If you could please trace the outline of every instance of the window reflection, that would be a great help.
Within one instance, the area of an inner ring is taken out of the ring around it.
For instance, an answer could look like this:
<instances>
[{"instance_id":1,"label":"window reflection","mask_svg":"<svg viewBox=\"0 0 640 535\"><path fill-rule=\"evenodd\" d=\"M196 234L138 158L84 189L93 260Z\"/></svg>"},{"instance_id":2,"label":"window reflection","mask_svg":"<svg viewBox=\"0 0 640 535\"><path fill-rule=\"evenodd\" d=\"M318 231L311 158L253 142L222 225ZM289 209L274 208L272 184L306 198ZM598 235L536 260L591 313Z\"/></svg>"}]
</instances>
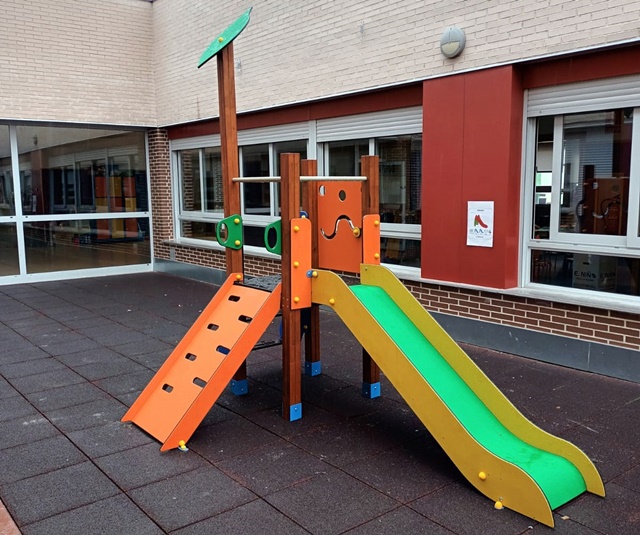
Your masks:
<instances>
[{"instance_id":1,"label":"window reflection","mask_svg":"<svg viewBox=\"0 0 640 535\"><path fill-rule=\"evenodd\" d=\"M536 239L549 239L551 203L552 180L553 141L554 121L554 117L541 117L537 123L537 133L535 160L533 223L533 230L532 237Z\"/></svg>"},{"instance_id":2,"label":"window reflection","mask_svg":"<svg viewBox=\"0 0 640 535\"><path fill-rule=\"evenodd\" d=\"M0 276L19 275L18 248L17 243L16 224L4 224L0 223Z\"/></svg>"},{"instance_id":3,"label":"window reflection","mask_svg":"<svg viewBox=\"0 0 640 535\"><path fill-rule=\"evenodd\" d=\"M408 135L376 139L378 154L380 158L380 214L382 222L419 224L421 220L421 153L422 135Z\"/></svg>"},{"instance_id":4,"label":"window reflection","mask_svg":"<svg viewBox=\"0 0 640 535\"><path fill-rule=\"evenodd\" d=\"M367 138L362 140L342 141L328 143L328 162L329 176L359 176L361 173L361 165L360 161L361 157L369 155L369 143Z\"/></svg>"},{"instance_id":5,"label":"window reflection","mask_svg":"<svg viewBox=\"0 0 640 535\"><path fill-rule=\"evenodd\" d=\"M223 214L224 209L223 194L222 162L221 157L221 150L218 146L214 148L204 148L204 155L205 179L206 188L205 201L205 211Z\"/></svg>"},{"instance_id":6,"label":"window reflection","mask_svg":"<svg viewBox=\"0 0 640 535\"><path fill-rule=\"evenodd\" d=\"M182 206L184 211L198 211L202 209L201 198L201 185L200 162L200 151L196 149L194 150L185 150L180 153L180 165L181 187Z\"/></svg>"},{"instance_id":7,"label":"window reflection","mask_svg":"<svg viewBox=\"0 0 640 535\"><path fill-rule=\"evenodd\" d=\"M632 109L619 109L617 110L568 115L564 116L563 135L562 188L560 202L562 208L558 231L586 234L614 235L619 236L627 234L628 199L631 153Z\"/></svg>"},{"instance_id":8,"label":"window reflection","mask_svg":"<svg viewBox=\"0 0 640 535\"><path fill-rule=\"evenodd\" d=\"M242 175L245 177L266 177L270 175L269 156L269 145L263 144L264 145L242 146ZM271 200L269 183L243 183L244 213L248 215L270 215L270 204Z\"/></svg>"},{"instance_id":9,"label":"window reflection","mask_svg":"<svg viewBox=\"0 0 640 535\"><path fill-rule=\"evenodd\" d=\"M532 250L530 273L532 282L556 286L582 289L628 295L640 295L640 259L633 258L544 250Z\"/></svg>"},{"instance_id":10,"label":"window reflection","mask_svg":"<svg viewBox=\"0 0 640 535\"><path fill-rule=\"evenodd\" d=\"M25 215L139 211L148 211L145 144L144 133L72 128L17 126L22 206Z\"/></svg>"},{"instance_id":11,"label":"window reflection","mask_svg":"<svg viewBox=\"0 0 640 535\"><path fill-rule=\"evenodd\" d=\"M0 125L0 217L5 216L11 216L15 215L15 206L13 180L13 176L11 160L11 153L9 135L9 128L5 125Z\"/></svg>"},{"instance_id":12,"label":"window reflection","mask_svg":"<svg viewBox=\"0 0 640 535\"><path fill-rule=\"evenodd\" d=\"M37 273L139 264L145 264L151 262L148 218L127 218L125 219L101 219L64 221L26 222L24 227L27 273Z\"/></svg>"}]
</instances>

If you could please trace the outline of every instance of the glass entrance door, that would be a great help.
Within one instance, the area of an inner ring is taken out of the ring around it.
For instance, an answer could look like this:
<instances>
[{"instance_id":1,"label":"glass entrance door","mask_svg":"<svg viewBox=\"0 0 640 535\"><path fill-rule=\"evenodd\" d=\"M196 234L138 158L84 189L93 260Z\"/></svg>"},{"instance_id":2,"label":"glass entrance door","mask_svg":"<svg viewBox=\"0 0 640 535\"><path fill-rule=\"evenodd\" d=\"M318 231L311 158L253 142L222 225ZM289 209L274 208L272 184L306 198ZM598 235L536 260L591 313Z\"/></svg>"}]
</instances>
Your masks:
<instances>
[{"instance_id":1,"label":"glass entrance door","mask_svg":"<svg viewBox=\"0 0 640 535\"><path fill-rule=\"evenodd\" d=\"M16 208L15 189L11 159L11 147L9 125L0 125L0 277L14 277L20 274L20 267L18 249Z\"/></svg>"},{"instance_id":2,"label":"glass entrance door","mask_svg":"<svg viewBox=\"0 0 640 535\"><path fill-rule=\"evenodd\" d=\"M151 270L152 258L146 144L146 136L143 131L0 124L0 285L16 283L144 271Z\"/></svg>"}]
</instances>

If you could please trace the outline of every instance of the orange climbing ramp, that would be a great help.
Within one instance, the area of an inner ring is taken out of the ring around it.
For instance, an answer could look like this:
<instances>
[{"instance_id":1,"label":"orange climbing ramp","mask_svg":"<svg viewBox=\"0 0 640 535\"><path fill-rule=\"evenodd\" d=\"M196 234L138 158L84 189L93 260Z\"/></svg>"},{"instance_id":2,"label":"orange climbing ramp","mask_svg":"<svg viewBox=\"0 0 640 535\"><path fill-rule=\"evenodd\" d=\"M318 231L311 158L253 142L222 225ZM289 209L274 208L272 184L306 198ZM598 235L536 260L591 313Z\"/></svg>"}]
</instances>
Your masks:
<instances>
[{"instance_id":1,"label":"orange climbing ramp","mask_svg":"<svg viewBox=\"0 0 640 535\"><path fill-rule=\"evenodd\" d=\"M124 416L122 422L131 421L162 443L161 451L178 447L180 441L187 441L218 398L278 312L281 304L281 284L277 285L272 292L244 286L236 282L239 274L232 274L221 287L193 325Z\"/></svg>"}]
</instances>

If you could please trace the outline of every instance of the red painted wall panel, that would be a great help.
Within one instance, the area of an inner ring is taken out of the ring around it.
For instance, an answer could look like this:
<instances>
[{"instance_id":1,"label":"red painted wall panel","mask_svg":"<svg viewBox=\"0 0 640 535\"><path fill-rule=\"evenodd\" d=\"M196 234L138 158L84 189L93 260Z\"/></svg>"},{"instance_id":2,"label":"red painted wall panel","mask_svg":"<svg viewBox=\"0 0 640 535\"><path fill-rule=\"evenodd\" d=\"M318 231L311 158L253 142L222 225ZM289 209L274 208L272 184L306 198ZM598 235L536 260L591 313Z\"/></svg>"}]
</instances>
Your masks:
<instances>
[{"instance_id":1,"label":"red painted wall panel","mask_svg":"<svg viewBox=\"0 0 640 535\"><path fill-rule=\"evenodd\" d=\"M522 88L518 77L512 66L507 66L432 80L424 82L423 181L422 274L425 278L499 288L515 286L517 279L519 200L522 121ZM467 201L494 201L494 242L492 248L466 246Z\"/></svg>"},{"instance_id":2,"label":"red painted wall panel","mask_svg":"<svg viewBox=\"0 0 640 535\"><path fill-rule=\"evenodd\" d=\"M238 114L238 129L241 130L313 120L416 106L420 106L422 102L422 86L418 83L408 85L323 100L247 113ZM219 133L218 118L194 123L168 127L168 133L171 140ZM211 114L218 114L218 109L211 109Z\"/></svg>"},{"instance_id":3,"label":"red painted wall panel","mask_svg":"<svg viewBox=\"0 0 640 535\"><path fill-rule=\"evenodd\" d=\"M463 210L462 202L463 178L463 159L464 143L463 134L465 109L464 104L465 80L462 75L431 80L424 83L423 110L422 210L422 256L421 260L423 276L440 280L457 281L460 277L460 266L459 241L465 230L465 223L459 216Z\"/></svg>"},{"instance_id":4,"label":"red painted wall panel","mask_svg":"<svg viewBox=\"0 0 640 535\"><path fill-rule=\"evenodd\" d=\"M640 46L636 44L623 47L573 55L541 61L522 66L523 74L523 87L529 89L567 83L584 81L636 74L640 73Z\"/></svg>"}]
</instances>

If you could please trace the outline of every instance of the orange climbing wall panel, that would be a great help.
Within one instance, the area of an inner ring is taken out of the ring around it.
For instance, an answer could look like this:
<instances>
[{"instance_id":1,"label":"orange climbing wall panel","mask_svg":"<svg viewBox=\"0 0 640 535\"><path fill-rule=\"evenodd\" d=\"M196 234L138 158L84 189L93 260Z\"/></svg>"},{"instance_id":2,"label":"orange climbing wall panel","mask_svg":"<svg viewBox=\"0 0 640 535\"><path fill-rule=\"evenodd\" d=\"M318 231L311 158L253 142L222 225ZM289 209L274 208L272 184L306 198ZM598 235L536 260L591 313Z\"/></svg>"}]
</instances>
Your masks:
<instances>
[{"instance_id":1,"label":"orange climbing wall panel","mask_svg":"<svg viewBox=\"0 0 640 535\"><path fill-rule=\"evenodd\" d=\"M232 274L220 289L124 417L122 421L131 421L164 444L161 449L165 450L177 447L181 440L187 441L230 381L239 367L249 354L280 308L281 286L270 292L234 284L237 274Z\"/></svg>"}]
</instances>

